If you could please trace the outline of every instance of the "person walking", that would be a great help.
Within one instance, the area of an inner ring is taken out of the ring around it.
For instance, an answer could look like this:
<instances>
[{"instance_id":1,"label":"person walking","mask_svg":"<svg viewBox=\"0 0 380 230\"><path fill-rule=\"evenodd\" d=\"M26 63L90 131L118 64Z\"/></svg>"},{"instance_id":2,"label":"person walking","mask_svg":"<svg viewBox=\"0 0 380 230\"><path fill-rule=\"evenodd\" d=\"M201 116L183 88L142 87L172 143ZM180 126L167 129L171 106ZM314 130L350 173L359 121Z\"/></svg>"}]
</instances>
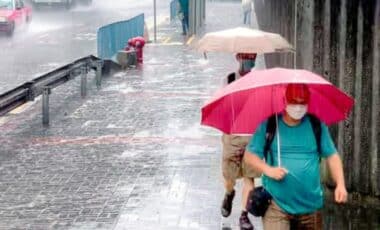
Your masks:
<instances>
[{"instance_id":1,"label":"person walking","mask_svg":"<svg viewBox=\"0 0 380 230\"><path fill-rule=\"evenodd\" d=\"M244 16L243 23L247 25L251 25L251 20L252 14L253 4L252 0L242 0L242 4L243 14Z\"/></svg>"},{"instance_id":2,"label":"person walking","mask_svg":"<svg viewBox=\"0 0 380 230\"><path fill-rule=\"evenodd\" d=\"M336 184L334 196L337 203L343 203L347 201L347 193L345 185L342 162L336 149L326 125L315 117L307 113L307 108L310 101L310 92L306 84L289 84L286 89L285 95L286 109L278 118L274 140L279 138L281 147L277 146L277 141L272 141L267 154L268 158L264 161L264 148L266 144L268 133L268 120L261 123L251 138L244 156L244 161L258 172L263 174L263 186L273 198L263 218L264 230L322 229L322 219L320 210L323 205L323 194L320 175L320 158L325 158L330 172ZM279 147L281 155L276 155Z\"/></svg>"},{"instance_id":3,"label":"person walking","mask_svg":"<svg viewBox=\"0 0 380 230\"><path fill-rule=\"evenodd\" d=\"M251 71L255 66L257 54L255 53L237 53L235 56L235 57L239 64L238 70L239 71L230 73L227 77L227 82L228 84L238 79Z\"/></svg>"},{"instance_id":4,"label":"person walking","mask_svg":"<svg viewBox=\"0 0 380 230\"><path fill-rule=\"evenodd\" d=\"M248 217L248 213L246 207L249 192L251 191L254 186L254 178L260 177L262 174L257 173L250 167L246 163L242 161L245 150L251 136L243 136L223 134L222 139L223 154L222 159L222 173L224 181L225 193L221 209L222 216L227 217L231 214L232 204L235 194L234 188L238 179L243 179L243 187L241 205L241 214L239 220L240 229L247 230L252 230L253 226ZM245 54L240 53L235 56L239 64L239 69L237 73L233 72L227 76L227 84L229 84L248 73L255 65L256 54Z\"/></svg>"},{"instance_id":5,"label":"person walking","mask_svg":"<svg viewBox=\"0 0 380 230\"><path fill-rule=\"evenodd\" d=\"M187 35L189 31L189 0L178 0L179 5L179 9L178 14L179 18L181 21L183 31L182 35Z\"/></svg>"}]
</instances>

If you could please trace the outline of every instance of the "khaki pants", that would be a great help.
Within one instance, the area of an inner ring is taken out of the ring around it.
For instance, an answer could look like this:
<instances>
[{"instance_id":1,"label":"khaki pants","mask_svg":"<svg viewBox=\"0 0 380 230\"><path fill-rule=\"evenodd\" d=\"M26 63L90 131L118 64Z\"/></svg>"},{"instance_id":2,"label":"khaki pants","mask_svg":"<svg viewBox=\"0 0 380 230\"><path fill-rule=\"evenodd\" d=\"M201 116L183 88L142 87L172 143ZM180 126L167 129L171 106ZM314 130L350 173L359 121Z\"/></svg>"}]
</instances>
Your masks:
<instances>
[{"instance_id":1,"label":"khaki pants","mask_svg":"<svg viewBox=\"0 0 380 230\"><path fill-rule=\"evenodd\" d=\"M310 214L298 215L290 215L281 210L281 209L273 200L263 218L264 230L322 230L322 219L320 211L315 212Z\"/></svg>"},{"instance_id":2,"label":"khaki pants","mask_svg":"<svg viewBox=\"0 0 380 230\"><path fill-rule=\"evenodd\" d=\"M262 176L253 170L252 168L243 161L243 157L245 150L245 148L248 143L250 139L250 136L242 136L228 135L224 134L222 137L223 150L222 169L223 177L228 183L235 184L236 180L242 178L242 177L247 178L254 178Z\"/></svg>"},{"instance_id":3,"label":"khaki pants","mask_svg":"<svg viewBox=\"0 0 380 230\"><path fill-rule=\"evenodd\" d=\"M246 206L249 192L253 189L254 185L254 178L262 176L260 174L254 171L252 167L251 167L243 161L243 157L245 152L246 145L247 145L251 137L249 136L241 136L223 134L222 138L223 150L222 171L224 182L226 192L233 192L237 179L243 178L243 191L241 203L242 207L242 210L246 210Z\"/></svg>"}]
</instances>

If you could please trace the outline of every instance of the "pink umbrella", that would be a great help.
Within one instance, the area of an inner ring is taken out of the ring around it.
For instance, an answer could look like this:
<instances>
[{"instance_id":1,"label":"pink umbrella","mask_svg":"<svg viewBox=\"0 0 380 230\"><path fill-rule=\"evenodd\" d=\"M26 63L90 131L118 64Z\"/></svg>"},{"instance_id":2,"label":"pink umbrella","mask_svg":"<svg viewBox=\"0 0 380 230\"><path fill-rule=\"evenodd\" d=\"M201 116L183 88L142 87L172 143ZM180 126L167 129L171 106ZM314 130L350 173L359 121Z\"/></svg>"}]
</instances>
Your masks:
<instances>
[{"instance_id":1,"label":"pink umbrella","mask_svg":"<svg viewBox=\"0 0 380 230\"><path fill-rule=\"evenodd\" d=\"M217 91L213 98L202 107L202 124L216 128L227 134L252 134L260 123L273 114L282 112L285 107L285 90L288 83L303 83L308 85L311 95L308 108L308 112L315 115L322 121L328 125L344 120L354 104L354 100L329 82L320 76L307 70L303 70L278 68L263 70L253 70L248 74L236 81Z\"/></svg>"}]
</instances>

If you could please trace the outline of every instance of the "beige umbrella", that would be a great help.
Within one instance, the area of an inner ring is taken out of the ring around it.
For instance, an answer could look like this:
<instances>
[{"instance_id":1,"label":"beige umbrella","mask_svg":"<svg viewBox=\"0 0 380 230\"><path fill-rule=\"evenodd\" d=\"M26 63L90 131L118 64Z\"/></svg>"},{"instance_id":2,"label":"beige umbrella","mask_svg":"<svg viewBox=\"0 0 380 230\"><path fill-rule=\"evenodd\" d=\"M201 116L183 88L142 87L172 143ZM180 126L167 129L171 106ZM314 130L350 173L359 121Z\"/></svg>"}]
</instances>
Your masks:
<instances>
[{"instance_id":1,"label":"beige umbrella","mask_svg":"<svg viewBox=\"0 0 380 230\"><path fill-rule=\"evenodd\" d=\"M224 52L239 53L256 53L260 54L264 53L281 52L290 52L294 51L293 47L280 35L275 33L271 33L259 30L251 29L249 28L239 27L237 28L224 30L215 32L211 32L204 35L199 41L196 47L197 50L201 52L218 51Z\"/></svg>"}]
</instances>

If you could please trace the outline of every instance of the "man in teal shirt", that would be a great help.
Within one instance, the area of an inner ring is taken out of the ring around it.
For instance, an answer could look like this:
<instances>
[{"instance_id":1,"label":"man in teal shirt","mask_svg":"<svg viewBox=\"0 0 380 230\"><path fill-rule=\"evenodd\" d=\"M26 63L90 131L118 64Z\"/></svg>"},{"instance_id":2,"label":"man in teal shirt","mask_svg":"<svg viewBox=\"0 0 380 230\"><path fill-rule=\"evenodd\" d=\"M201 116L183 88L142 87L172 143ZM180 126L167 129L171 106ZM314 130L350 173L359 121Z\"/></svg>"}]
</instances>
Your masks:
<instances>
[{"instance_id":1,"label":"man in teal shirt","mask_svg":"<svg viewBox=\"0 0 380 230\"><path fill-rule=\"evenodd\" d=\"M268 192L272 195L272 201L268 209L263 218L264 229L286 230L291 229L322 229L322 223L320 211L323 205L323 193L320 178L319 162L320 157L326 158L332 176L336 183L335 196L335 201L339 203L347 202L347 192L345 186L342 163L330 135L326 125L321 122L321 134L320 152L319 154L316 139L309 116L305 116L307 112L307 106L310 97L310 93L306 85L302 84L289 84L286 90L286 108L283 115L278 116L278 129L280 138L281 154L279 160L277 153L277 134L275 135L274 140L271 144L267 163L262 160L264 157L264 147L266 139L267 121L263 122L257 129L247 147L248 154L245 154L245 161L252 166L259 172L263 173L263 185Z\"/></svg>"}]
</instances>

